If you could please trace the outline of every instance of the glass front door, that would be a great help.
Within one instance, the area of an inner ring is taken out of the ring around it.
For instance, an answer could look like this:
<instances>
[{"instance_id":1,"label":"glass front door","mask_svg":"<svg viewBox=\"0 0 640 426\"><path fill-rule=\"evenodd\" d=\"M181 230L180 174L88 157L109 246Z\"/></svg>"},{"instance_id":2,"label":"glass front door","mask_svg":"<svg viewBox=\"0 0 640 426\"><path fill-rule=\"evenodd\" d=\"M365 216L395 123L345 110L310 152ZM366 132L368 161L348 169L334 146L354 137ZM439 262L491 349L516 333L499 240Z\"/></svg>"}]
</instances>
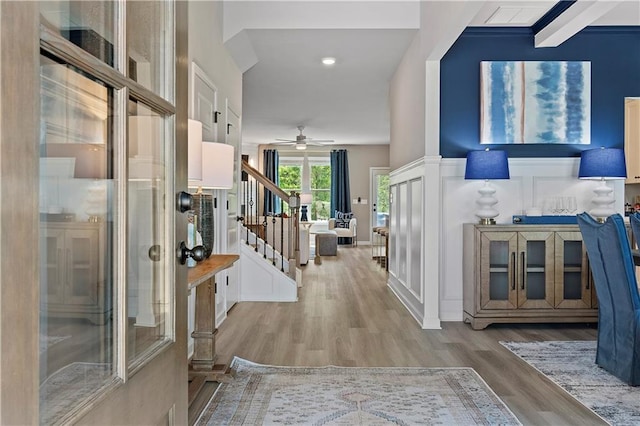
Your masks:
<instances>
[{"instance_id":1,"label":"glass front door","mask_svg":"<svg viewBox=\"0 0 640 426\"><path fill-rule=\"evenodd\" d=\"M177 60L174 49L174 2L111 2L43 1L40 5L40 50L40 75L41 97L39 154L40 280L40 416L40 424L101 423L157 424L160 412L167 424L176 409L178 418L186 418L186 406L182 403L186 388L187 356L176 343L176 309L187 310L176 302L176 286L186 288L186 274L177 273L175 249L176 221L187 220L175 214L174 179L176 165L174 76ZM163 389L163 398L156 398L156 389Z\"/></svg>"},{"instance_id":2,"label":"glass front door","mask_svg":"<svg viewBox=\"0 0 640 426\"><path fill-rule=\"evenodd\" d=\"M370 186L371 190L371 217L370 222L372 227L389 227L389 168L370 168L371 182Z\"/></svg>"}]
</instances>

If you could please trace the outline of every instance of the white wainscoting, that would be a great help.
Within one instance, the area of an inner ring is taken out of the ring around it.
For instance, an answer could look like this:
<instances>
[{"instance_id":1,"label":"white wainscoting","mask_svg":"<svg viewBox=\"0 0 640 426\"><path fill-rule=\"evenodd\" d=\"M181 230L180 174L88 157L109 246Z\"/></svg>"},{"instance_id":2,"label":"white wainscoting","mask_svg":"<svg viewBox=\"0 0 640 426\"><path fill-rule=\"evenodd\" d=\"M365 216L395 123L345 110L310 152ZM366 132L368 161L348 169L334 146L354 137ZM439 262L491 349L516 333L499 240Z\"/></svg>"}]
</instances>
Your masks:
<instances>
[{"instance_id":1,"label":"white wainscoting","mask_svg":"<svg viewBox=\"0 0 640 426\"><path fill-rule=\"evenodd\" d=\"M437 314L438 288L438 263L424 254L437 250L438 246L425 241L425 233L429 231L429 219L434 219L427 214L425 193L427 193L425 183L427 177L433 178L434 171L438 182L439 156L435 161L431 159L421 159L391 173L390 178L390 190L391 198L390 211L389 272L388 285L423 328L441 328ZM437 222L432 228L438 233ZM425 281L433 282L431 286L425 285ZM439 199L436 191L435 202ZM431 311L435 311L435 315Z\"/></svg>"},{"instance_id":2,"label":"white wainscoting","mask_svg":"<svg viewBox=\"0 0 640 426\"><path fill-rule=\"evenodd\" d=\"M389 270L388 285L424 329L440 329L440 321L462 321L462 246L462 224L477 222L475 214L478 190L484 182L464 179L465 159L441 159L437 157L425 157L390 173L391 215L390 219ZM496 219L498 224L510 224L513 216L523 214L530 207L544 208L547 198L558 196L572 196L576 198L578 212L588 211L594 207L591 202L595 195L593 191L599 182L578 179L579 158L518 158L509 160L511 179L491 181L497 189L496 196L499 201L496 206L500 214ZM624 203L624 180L608 182L614 189L615 209L622 214Z\"/></svg>"},{"instance_id":3,"label":"white wainscoting","mask_svg":"<svg viewBox=\"0 0 640 426\"><path fill-rule=\"evenodd\" d=\"M462 267L463 223L473 223L478 221L474 213L476 206L475 201L479 196L477 191L484 182L464 179L465 159L443 159L440 166L441 210L441 221L439 258L441 271L439 288L440 294L439 318L443 321L462 321ZM576 196L578 212L587 211L594 207L590 201L595 195L593 191L599 182L578 179L579 158L518 158L509 160L511 179L491 181L497 189L495 196L499 201L496 207L500 214L496 219L498 224L507 224L512 222L512 216L522 214L529 207L544 207L544 200L554 196ZM622 213L624 206L624 180L608 182L614 189L616 211ZM425 236L427 240L438 238L433 232L427 232ZM429 293L430 282L426 281L425 293ZM428 185L436 183L428 180Z\"/></svg>"}]
</instances>

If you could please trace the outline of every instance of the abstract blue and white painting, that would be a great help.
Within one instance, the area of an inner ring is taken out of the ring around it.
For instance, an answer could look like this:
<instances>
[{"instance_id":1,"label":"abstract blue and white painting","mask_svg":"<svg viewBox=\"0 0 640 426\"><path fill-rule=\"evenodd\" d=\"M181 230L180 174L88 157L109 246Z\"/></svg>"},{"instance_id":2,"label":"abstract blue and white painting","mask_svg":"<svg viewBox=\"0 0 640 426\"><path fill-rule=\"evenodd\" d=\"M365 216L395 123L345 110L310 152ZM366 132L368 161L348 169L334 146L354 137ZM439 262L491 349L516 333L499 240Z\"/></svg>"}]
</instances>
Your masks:
<instances>
[{"instance_id":1,"label":"abstract blue and white painting","mask_svg":"<svg viewBox=\"0 0 640 426\"><path fill-rule=\"evenodd\" d=\"M571 144L590 144L590 132L591 93L590 84L590 62L576 61L493 61L481 63L481 144L516 144L520 143Z\"/></svg>"}]
</instances>

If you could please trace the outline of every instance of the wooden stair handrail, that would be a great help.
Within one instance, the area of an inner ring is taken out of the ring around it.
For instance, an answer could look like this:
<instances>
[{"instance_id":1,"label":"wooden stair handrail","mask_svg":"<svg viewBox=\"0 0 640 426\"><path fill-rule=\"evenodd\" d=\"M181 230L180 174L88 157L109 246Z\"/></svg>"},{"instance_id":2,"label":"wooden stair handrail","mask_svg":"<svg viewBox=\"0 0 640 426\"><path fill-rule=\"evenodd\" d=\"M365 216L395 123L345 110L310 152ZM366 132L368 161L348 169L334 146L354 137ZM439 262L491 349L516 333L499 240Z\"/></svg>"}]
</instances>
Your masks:
<instances>
[{"instance_id":1,"label":"wooden stair handrail","mask_svg":"<svg viewBox=\"0 0 640 426\"><path fill-rule=\"evenodd\" d=\"M242 171L246 172L252 176L267 189L283 200L285 200L289 205L289 199L290 195L288 194L260 172L256 169L251 166L246 160L242 160Z\"/></svg>"},{"instance_id":2,"label":"wooden stair handrail","mask_svg":"<svg viewBox=\"0 0 640 426\"><path fill-rule=\"evenodd\" d=\"M293 192L288 194L263 174L259 171L251 166L248 161L243 159L241 163L241 170L252 176L256 181L264 186L264 188L270 191L286 203L289 207L291 214L291 221L289 221L288 243L289 253L282 253L290 263L300 266L299 248L299 221L298 217L299 199L299 194ZM291 278L295 280L295 268L290 268L289 274ZM295 202L291 203L293 198L295 198ZM292 204L298 206L292 208Z\"/></svg>"}]
</instances>

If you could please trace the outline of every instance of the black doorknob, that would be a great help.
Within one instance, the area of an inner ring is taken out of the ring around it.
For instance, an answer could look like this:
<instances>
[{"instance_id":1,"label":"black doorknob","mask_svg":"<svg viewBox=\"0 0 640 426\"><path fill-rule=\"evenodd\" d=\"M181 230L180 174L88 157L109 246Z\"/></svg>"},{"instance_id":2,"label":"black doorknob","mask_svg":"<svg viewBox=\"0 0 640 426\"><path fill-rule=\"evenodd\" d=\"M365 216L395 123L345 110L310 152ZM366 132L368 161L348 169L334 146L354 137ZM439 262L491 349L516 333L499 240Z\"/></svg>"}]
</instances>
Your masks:
<instances>
[{"instance_id":1,"label":"black doorknob","mask_svg":"<svg viewBox=\"0 0 640 426\"><path fill-rule=\"evenodd\" d=\"M188 248L183 240L176 252L177 257L181 265L185 265L187 258L192 258L197 262L201 261L205 259L205 249L202 245L196 246L191 249Z\"/></svg>"},{"instance_id":2,"label":"black doorknob","mask_svg":"<svg viewBox=\"0 0 640 426\"><path fill-rule=\"evenodd\" d=\"M176 196L176 207L179 212L183 213L190 210L193 210L194 207L193 202L193 197L191 194L184 191L180 191Z\"/></svg>"}]
</instances>

